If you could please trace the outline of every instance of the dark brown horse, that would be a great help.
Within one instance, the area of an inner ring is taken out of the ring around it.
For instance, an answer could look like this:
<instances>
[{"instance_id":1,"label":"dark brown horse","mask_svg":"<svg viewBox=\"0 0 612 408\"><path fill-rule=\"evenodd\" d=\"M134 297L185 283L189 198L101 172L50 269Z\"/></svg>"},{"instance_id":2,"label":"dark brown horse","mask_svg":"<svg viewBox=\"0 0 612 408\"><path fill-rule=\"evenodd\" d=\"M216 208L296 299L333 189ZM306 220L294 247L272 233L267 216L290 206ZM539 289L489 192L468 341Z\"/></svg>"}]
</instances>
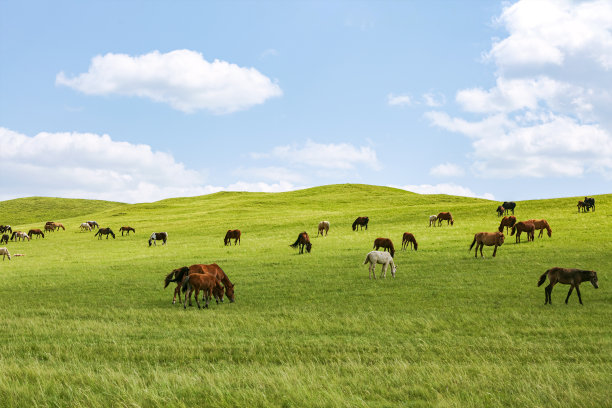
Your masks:
<instances>
[{"instance_id":1,"label":"dark brown horse","mask_svg":"<svg viewBox=\"0 0 612 408\"><path fill-rule=\"evenodd\" d=\"M498 216L502 216L503 215L505 210L503 206L499 205L501 206L498 206L496 211L498 215Z\"/></svg>"},{"instance_id":2,"label":"dark brown horse","mask_svg":"<svg viewBox=\"0 0 612 408\"><path fill-rule=\"evenodd\" d=\"M588 210L588 208L584 201L578 201L577 207L579 213L582 209L582 212L587 212Z\"/></svg>"},{"instance_id":3,"label":"dark brown horse","mask_svg":"<svg viewBox=\"0 0 612 408\"><path fill-rule=\"evenodd\" d=\"M213 296L213 289L217 288L222 288L221 283L214 275L210 274L191 273L183 279L182 289L185 294L184 309L186 309L187 297L191 298L191 295L195 289L195 299L199 309L201 308L198 297L201 290L203 291L203 301L205 298L205 308L208 308L209 299Z\"/></svg>"},{"instance_id":4,"label":"dark brown horse","mask_svg":"<svg viewBox=\"0 0 612 408\"><path fill-rule=\"evenodd\" d=\"M542 274L538 282L538 287L542 285L546 280L547 275L550 283L545 289L545 304L552 304L551 297L552 289L556 283L567 284L571 285L565 301L566 305L570 296L575 286L577 292L580 304L582 305L581 295L579 289L581 283L590 281L594 288L598 289L598 282L597 273L591 270L571 269L566 268L554 267Z\"/></svg>"},{"instance_id":5,"label":"dark brown horse","mask_svg":"<svg viewBox=\"0 0 612 408\"><path fill-rule=\"evenodd\" d=\"M470 252L475 243L476 244L475 257L477 257L478 249L480 248L481 257L484 258L483 251L483 246L494 246L494 251L492 256L495 257L498 246L501 246L504 242L505 238L503 233L497 231L495 232L480 232L475 234L473 242L470 246L469 250Z\"/></svg>"},{"instance_id":6,"label":"dark brown horse","mask_svg":"<svg viewBox=\"0 0 612 408\"><path fill-rule=\"evenodd\" d=\"M501 221L499 228L498 227L499 232L503 232L504 227L506 228L506 232L510 232L509 231L510 228L514 227L514 226L516 222L516 217L514 216L504 216L504 217Z\"/></svg>"},{"instance_id":7,"label":"dark brown horse","mask_svg":"<svg viewBox=\"0 0 612 408\"><path fill-rule=\"evenodd\" d=\"M324 232L325 232L325 236L327 236L330 226L330 225L329 221L321 221L318 225L318 229L317 238L320 234L322 237Z\"/></svg>"},{"instance_id":8,"label":"dark brown horse","mask_svg":"<svg viewBox=\"0 0 612 408\"><path fill-rule=\"evenodd\" d=\"M355 231L356 231L358 226L360 226L362 230L363 229L364 225L366 230L368 229L369 217L360 217L356 218L352 225L352 230Z\"/></svg>"},{"instance_id":9,"label":"dark brown horse","mask_svg":"<svg viewBox=\"0 0 612 408\"><path fill-rule=\"evenodd\" d=\"M390 253L391 257L394 257L395 252L393 244L390 238L376 238L374 242L374 244L373 249L377 250L382 247L384 250L388 250Z\"/></svg>"},{"instance_id":10,"label":"dark brown horse","mask_svg":"<svg viewBox=\"0 0 612 408\"><path fill-rule=\"evenodd\" d=\"M55 226L52 224L46 224L44 228L45 232L54 232L55 230Z\"/></svg>"},{"instance_id":11,"label":"dark brown horse","mask_svg":"<svg viewBox=\"0 0 612 408\"><path fill-rule=\"evenodd\" d=\"M402 242L402 250L406 250L409 244L411 248L411 250L414 245L414 248L415 252L418 248L418 244L413 234L408 232L403 233Z\"/></svg>"},{"instance_id":12,"label":"dark brown horse","mask_svg":"<svg viewBox=\"0 0 612 408\"><path fill-rule=\"evenodd\" d=\"M516 238L515 242L520 243L520 236L523 232L527 232L528 242L534 240L535 225L531 222L525 221L520 221L515 224L512 229L511 234L512 235L516 234Z\"/></svg>"},{"instance_id":13,"label":"dark brown horse","mask_svg":"<svg viewBox=\"0 0 612 408\"><path fill-rule=\"evenodd\" d=\"M228 230L225 236L224 241L224 246L230 245L231 247L231 239L234 239L234 245L239 244L240 244L241 231L237 229L235 230Z\"/></svg>"},{"instance_id":14,"label":"dark brown horse","mask_svg":"<svg viewBox=\"0 0 612 408\"><path fill-rule=\"evenodd\" d=\"M32 237L33 239L33 235L42 236L43 239L44 237L44 233L39 229L30 229L27 235L29 235L31 239Z\"/></svg>"},{"instance_id":15,"label":"dark brown horse","mask_svg":"<svg viewBox=\"0 0 612 408\"><path fill-rule=\"evenodd\" d=\"M3 234L0 240L0 244L4 243L8 243L9 239L9 235L7 234Z\"/></svg>"},{"instance_id":16,"label":"dark brown horse","mask_svg":"<svg viewBox=\"0 0 612 408\"><path fill-rule=\"evenodd\" d=\"M294 243L290 245L291 247L295 248L299 246L299 254L303 254L304 248L304 246L309 254L310 254L312 245L306 232L303 232L299 234L297 239Z\"/></svg>"},{"instance_id":17,"label":"dark brown horse","mask_svg":"<svg viewBox=\"0 0 612 408\"><path fill-rule=\"evenodd\" d=\"M120 229L122 236L124 235L124 232L127 232L128 237L131 230L135 235L135 229L129 226L122 226Z\"/></svg>"},{"instance_id":18,"label":"dark brown horse","mask_svg":"<svg viewBox=\"0 0 612 408\"><path fill-rule=\"evenodd\" d=\"M543 232L545 228L547 231L548 236L551 237L552 235L552 230L550 226L547 221L548 220L542 219L538 220L532 219L533 220L528 220L528 222L532 222L535 226L535 230L539 230L539 234L538 236L539 238L543 236Z\"/></svg>"},{"instance_id":19,"label":"dark brown horse","mask_svg":"<svg viewBox=\"0 0 612 408\"><path fill-rule=\"evenodd\" d=\"M98 236L98 239L102 239L102 235L106 235L106 238L107 240L110 234L115 240L115 235L111 228L99 228L95 235L93 236Z\"/></svg>"},{"instance_id":20,"label":"dark brown horse","mask_svg":"<svg viewBox=\"0 0 612 408\"><path fill-rule=\"evenodd\" d=\"M440 212L437 216L438 226L441 226L443 220L446 220L448 226L449 222L451 226L454 225L454 220L450 212Z\"/></svg>"}]
</instances>

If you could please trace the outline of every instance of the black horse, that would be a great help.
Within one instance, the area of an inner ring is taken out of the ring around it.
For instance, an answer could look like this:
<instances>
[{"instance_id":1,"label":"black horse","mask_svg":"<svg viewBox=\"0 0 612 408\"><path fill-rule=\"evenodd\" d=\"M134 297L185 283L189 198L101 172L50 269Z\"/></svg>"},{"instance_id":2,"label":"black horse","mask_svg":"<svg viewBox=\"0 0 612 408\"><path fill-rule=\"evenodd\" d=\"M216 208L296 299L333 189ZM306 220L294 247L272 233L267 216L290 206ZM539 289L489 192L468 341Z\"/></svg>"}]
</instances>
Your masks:
<instances>
[{"instance_id":1,"label":"black horse","mask_svg":"<svg viewBox=\"0 0 612 408\"><path fill-rule=\"evenodd\" d=\"M111 228L99 228L98 232L93 236L99 236L98 240L99 239L102 239L102 234L106 235L106 239L108 239L109 234L112 235L113 239L115 239L115 235Z\"/></svg>"},{"instance_id":2,"label":"black horse","mask_svg":"<svg viewBox=\"0 0 612 408\"><path fill-rule=\"evenodd\" d=\"M508 211L511 210L513 215L514 215L514 210L516 206L516 203L514 202L504 202L502 205L503 209L504 207L505 214L508 214Z\"/></svg>"},{"instance_id":3,"label":"black horse","mask_svg":"<svg viewBox=\"0 0 612 408\"><path fill-rule=\"evenodd\" d=\"M353 222L352 226L352 230L355 231L356 231L358 226L360 226L362 230L363 229L364 225L366 230L368 229L369 217L359 217Z\"/></svg>"},{"instance_id":4,"label":"black horse","mask_svg":"<svg viewBox=\"0 0 612 408\"><path fill-rule=\"evenodd\" d=\"M595 212L595 199L593 198L585 197L584 202L584 203L588 212L591 207Z\"/></svg>"}]
</instances>

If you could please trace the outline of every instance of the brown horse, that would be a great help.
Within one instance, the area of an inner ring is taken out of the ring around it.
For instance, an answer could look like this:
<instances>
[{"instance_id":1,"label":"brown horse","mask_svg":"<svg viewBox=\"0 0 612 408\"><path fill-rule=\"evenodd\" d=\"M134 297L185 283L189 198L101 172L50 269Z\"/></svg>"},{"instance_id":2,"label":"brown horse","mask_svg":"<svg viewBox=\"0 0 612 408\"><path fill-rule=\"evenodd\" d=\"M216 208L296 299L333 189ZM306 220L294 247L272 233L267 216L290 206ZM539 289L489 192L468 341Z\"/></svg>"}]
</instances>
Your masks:
<instances>
[{"instance_id":1,"label":"brown horse","mask_svg":"<svg viewBox=\"0 0 612 408\"><path fill-rule=\"evenodd\" d=\"M46 224L44 228L44 231L47 232L54 232L55 230L55 228L53 224Z\"/></svg>"},{"instance_id":2,"label":"brown horse","mask_svg":"<svg viewBox=\"0 0 612 408\"><path fill-rule=\"evenodd\" d=\"M212 297L213 289L221 287L221 282L214 275L210 274L191 273L186 277L184 279L182 285L182 289L185 294L184 309L186 309L187 297L191 298L191 294L195 289L195 299L199 309L201 308L198 297L201 289L203 292L203 301L205 298L205 308L208 308L209 299Z\"/></svg>"},{"instance_id":3,"label":"brown horse","mask_svg":"<svg viewBox=\"0 0 612 408\"><path fill-rule=\"evenodd\" d=\"M0 244L4 243L8 243L9 239L9 235L7 234L3 234L0 240Z\"/></svg>"},{"instance_id":4,"label":"brown horse","mask_svg":"<svg viewBox=\"0 0 612 408\"><path fill-rule=\"evenodd\" d=\"M520 236L522 232L527 232L528 242L534 240L535 225L531 222L527 221L520 221L515 224L512 229L511 234L512 235L516 234L516 238L515 242L520 243Z\"/></svg>"},{"instance_id":5,"label":"brown horse","mask_svg":"<svg viewBox=\"0 0 612 408\"><path fill-rule=\"evenodd\" d=\"M506 232L510 232L508 230L514 226L516 222L516 217L514 216L504 216L504 217L501 221L499 228L498 227L499 232L503 232L504 227L506 228Z\"/></svg>"},{"instance_id":6,"label":"brown horse","mask_svg":"<svg viewBox=\"0 0 612 408\"><path fill-rule=\"evenodd\" d=\"M52 225L54 229L55 230L59 230L61 228L63 230L65 230L65 228L63 224L62 223L52 222L47 222L47 225Z\"/></svg>"},{"instance_id":7,"label":"brown horse","mask_svg":"<svg viewBox=\"0 0 612 408\"><path fill-rule=\"evenodd\" d=\"M538 220L532 219L533 220L528 220L528 222L532 222L535 226L535 230L539 230L539 234L538 236L539 238L543 236L544 229L548 230L547 231L548 236L551 237L552 235L552 230L547 221L548 220L542 219Z\"/></svg>"},{"instance_id":8,"label":"brown horse","mask_svg":"<svg viewBox=\"0 0 612 408\"><path fill-rule=\"evenodd\" d=\"M584 201L578 201L577 207L579 213L582 209L582 212L586 212L588 211L588 207L585 203Z\"/></svg>"},{"instance_id":9,"label":"brown horse","mask_svg":"<svg viewBox=\"0 0 612 408\"><path fill-rule=\"evenodd\" d=\"M131 230L135 235L135 229L129 226L122 226L120 229L122 236L124 235L124 232L127 232L128 237Z\"/></svg>"},{"instance_id":10,"label":"brown horse","mask_svg":"<svg viewBox=\"0 0 612 408\"><path fill-rule=\"evenodd\" d=\"M454 225L454 220L450 212L440 212L437 216L438 226L441 226L443 220L446 220L448 226L449 222L451 226Z\"/></svg>"},{"instance_id":11,"label":"brown horse","mask_svg":"<svg viewBox=\"0 0 612 408\"><path fill-rule=\"evenodd\" d=\"M234 245L236 245L236 243L240 244L241 231L237 229L235 230L228 230L225 236L224 241L224 246L230 245L231 247L231 239L234 239Z\"/></svg>"},{"instance_id":12,"label":"brown horse","mask_svg":"<svg viewBox=\"0 0 612 408\"><path fill-rule=\"evenodd\" d=\"M542 274L538 282L538 287L542 285L546 280L547 275L550 283L545 289L545 304L552 304L551 297L552 289L556 283L567 284L571 285L565 301L566 305L570 296L575 286L577 292L580 304L582 305L581 295L579 289L580 283L590 281L594 288L598 290L598 283L597 272L590 270L570 269L566 268L554 267Z\"/></svg>"},{"instance_id":13,"label":"brown horse","mask_svg":"<svg viewBox=\"0 0 612 408\"><path fill-rule=\"evenodd\" d=\"M500 205L501 206L498 206L496 211L498 215L498 216L502 216L505 211L504 207Z\"/></svg>"},{"instance_id":14,"label":"brown horse","mask_svg":"<svg viewBox=\"0 0 612 408\"><path fill-rule=\"evenodd\" d=\"M410 244L411 249L414 247L415 252L418 248L418 244L413 234L408 232L403 233L402 242L402 250L406 250Z\"/></svg>"},{"instance_id":15,"label":"brown horse","mask_svg":"<svg viewBox=\"0 0 612 408\"><path fill-rule=\"evenodd\" d=\"M504 242L505 238L503 233L498 231L494 232L480 232L475 234L473 242L470 246L469 250L470 252L475 243L476 244L475 257L477 257L478 249L480 248L481 257L484 258L483 251L483 246L494 246L494 251L492 256L495 257L498 246L501 246Z\"/></svg>"},{"instance_id":16,"label":"brown horse","mask_svg":"<svg viewBox=\"0 0 612 408\"><path fill-rule=\"evenodd\" d=\"M394 257L395 252L393 244L390 238L378 238L376 240L375 238L373 249L377 250L382 247L384 249L389 251L392 258Z\"/></svg>"},{"instance_id":17,"label":"brown horse","mask_svg":"<svg viewBox=\"0 0 612 408\"><path fill-rule=\"evenodd\" d=\"M96 236L100 237L97 239L102 239L102 235L106 235L106 238L107 240L110 234L115 240L115 235L111 228L99 228L94 237Z\"/></svg>"},{"instance_id":18,"label":"brown horse","mask_svg":"<svg viewBox=\"0 0 612 408\"><path fill-rule=\"evenodd\" d=\"M369 217L357 217L353 223L352 226L352 230L355 231L356 231L358 226L360 226L362 230L363 229L364 225L366 230L368 229Z\"/></svg>"},{"instance_id":19,"label":"brown horse","mask_svg":"<svg viewBox=\"0 0 612 408\"><path fill-rule=\"evenodd\" d=\"M330 225L329 221L321 221L318 225L318 229L317 238L319 235L323 236L323 232L325 232L325 236L327 236L330 226Z\"/></svg>"},{"instance_id":20,"label":"brown horse","mask_svg":"<svg viewBox=\"0 0 612 408\"><path fill-rule=\"evenodd\" d=\"M43 239L44 237L44 233L39 229L31 229L29 231L27 235L29 235L32 239L33 237L33 235L42 236Z\"/></svg>"},{"instance_id":21,"label":"brown horse","mask_svg":"<svg viewBox=\"0 0 612 408\"><path fill-rule=\"evenodd\" d=\"M225 289L225 295L230 299L230 303L233 303L235 300L234 288L234 284L230 281L226 273L220 268L218 264L214 263L212 264L199 264L191 265L189 268L190 273L207 273L215 275L218 279L222 282ZM223 291L221 291L220 298L221 302L223 302Z\"/></svg>"},{"instance_id":22,"label":"brown horse","mask_svg":"<svg viewBox=\"0 0 612 408\"><path fill-rule=\"evenodd\" d=\"M171 282L176 282L177 285L174 291L172 303L175 304L177 296L180 296L181 289L184 278L190 274L190 267L185 266L175 269L169 274L165 277L164 282L164 290ZM213 294L218 304L219 301L223 302L223 289L219 290L216 286L213 290ZM233 302L233 286L230 281L231 289L231 295L230 302ZM189 304L191 307L192 303L190 298ZM226 291L228 290L226 284Z\"/></svg>"},{"instance_id":23,"label":"brown horse","mask_svg":"<svg viewBox=\"0 0 612 408\"><path fill-rule=\"evenodd\" d=\"M297 239L294 244L289 245L294 248L295 248L299 246L299 254L303 254L304 248L305 246L307 251L310 254L312 245L306 232L303 232L299 234Z\"/></svg>"}]
</instances>

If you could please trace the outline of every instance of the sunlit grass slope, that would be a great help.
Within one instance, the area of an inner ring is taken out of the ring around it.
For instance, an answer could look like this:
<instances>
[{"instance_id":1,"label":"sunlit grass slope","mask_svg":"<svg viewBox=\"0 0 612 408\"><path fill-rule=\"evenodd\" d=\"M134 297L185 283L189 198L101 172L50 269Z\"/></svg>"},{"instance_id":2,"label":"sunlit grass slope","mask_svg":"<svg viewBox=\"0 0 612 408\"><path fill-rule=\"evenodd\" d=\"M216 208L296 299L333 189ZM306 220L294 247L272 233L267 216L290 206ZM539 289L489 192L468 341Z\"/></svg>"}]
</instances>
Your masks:
<instances>
[{"instance_id":1,"label":"sunlit grass slope","mask_svg":"<svg viewBox=\"0 0 612 408\"><path fill-rule=\"evenodd\" d=\"M10 252L26 254L0 263L0 406L339 406L492 406L603 407L612 402L612 255L612 195L596 196L596 212L577 213L576 198L517 202L517 219L547 218L554 235L516 245L510 236L492 259L492 248L485 248L486 259L477 259L467 250L476 231L494 231L500 222L494 211L499 202L441 195L420 195L390 188L361 185L334 185L280 194L226 193L133 205L83 201L69 209L61 199L22 200L22 204L0 203L0 219L18 229L41 228L47 220L62 221L68 230L49 234L46 238L7 244ZM172 288L163 289L163 277L177 266L214 262L219 263L236 285L237 301L199 310L171 304ZM552 306L544 306L544 288L535 286L540 275L554 265L598 270L600 289L582 284L583 307L574 293L566 306L567 285L554 287ZM397 278L369 280L364 260L376 237L390 237L396 243ZM117 230L124 224L136 228L136 235L99 240L77 227L89 218ZM451 210L456 221L453 227L428 228L428 215ZM298 255L289 245L306 229L313 243L312 254ZM223 247L223 236L227 229L242 229L242 246ZM399 252L404 231L415 233L420 250ZM148 236L155 231L168 231L168 246L147 247ZM370 216L369 230L353 232L350 225L357 216ZM320 220L330 220L331 228L327 238L316 237Z\"/></svg>"}]
</instances>

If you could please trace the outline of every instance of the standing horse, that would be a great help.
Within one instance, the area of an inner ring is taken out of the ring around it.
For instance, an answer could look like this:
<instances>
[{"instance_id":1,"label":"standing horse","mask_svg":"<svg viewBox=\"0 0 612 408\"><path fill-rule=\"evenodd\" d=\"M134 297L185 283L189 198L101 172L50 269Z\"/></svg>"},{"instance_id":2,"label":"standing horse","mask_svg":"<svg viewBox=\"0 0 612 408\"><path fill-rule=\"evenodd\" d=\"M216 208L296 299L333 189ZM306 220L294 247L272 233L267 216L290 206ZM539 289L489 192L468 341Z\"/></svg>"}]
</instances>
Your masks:
<instances>
[{"instance_id":1,"label":"standing horse","mask_svg":"<svg viewBox=\"0 0 612 408\"><path fill-rule=\"evenodd\" d=\"M3 255L3 262L5 258L7 255L8 257L8 259L11 260L11 256L7 248L6 247L2 247L1 249L0 247L0 255Z\"/></svg>"},{"instance_id":2,"label":"standing horse","mask_svg":"<svg viewBox=\"0 0 612 408\"><path fill-rule=\"evenodd\" d=\"M106 235L106 238L107 240L110 234L115 240L115 235L111 228L99 228L95 235L93 237L98 236L98 239L102 239L102 235Z\"/></svg>"},{"instance_id":3,"label":"standing horse","mask_svg":"<svg viewBox=\"0 0 612 408\"><path fill-rule=\"evenodd\" d=\"M552 235L552 230L547 221L548 220L542 219L538 220L532 219L533 220L528 220L528 222L532 222L535 226L535 230L539 230L539 234L538 236L539 238L543 236L543 232L545 228L547 231L548 236L551 237Z\"/></svg>"},{"instance_id":4,"label":"standing horse","mask_svg":"<svg viewBox=\"0 0 612 408\"><path fill-rule=\"evenodd\" d=\"M590 208L593 208L593 211L595 211L595 199L593 198L585 197L584 202L587 208L587 212Z\"/></svg>"},{"instance_id":5,"label":"standing horse","mask_svg":"<svg viewBox=\"0 0 612 408\"><path fill-rule=\"evenodd\" d=\"M88 223L92 229L98 228L99 230L99 226L97 222L95 221L86 221L87 225Z\"/></svg>"},{"instance_id":6,"label":"standing horse","mask_svg":"<svg viewBox=\"0 0 612 408\"><path fill-rule=\"evenodd\" d=\"M501 205L504 209L505 214L507 215L509 210L511 210L513 215L514 215L514 210L516 206L516 203L514 202L505 202Z\"/></svg>"},{"instance_id":7,"label":"standing horse","mask_svg":"<svg viewBox=\"0 0 612 408\"><path fill-rule=\"evenodd\" d=\"M26 239L29 241L30 241L30 237L24 232L20 231L16 231L15 233L15 237L16 241L17 239L25 241Z\"/></svg>"},{"instance_id":8,"label":"standing horse","mask_svg":"<svg viewBox=\"0 0 612 408\"><path fill-rule=\"evenodd\" d=\"M33 237L33 235L42 236L43 239L44 237L44 233L39 229L30 229L27 235L30 235L28 236Z\"/></svg>"},{"instance_id":9,"label":"standing horse","mask_svg":"<svg viewBox=\"0 0 612 408\"><path fill-rule=\"evenodd\" d=\"M449 222L452 227L454 224L454 220L450 212L440 212L437 216L438 226L441 226L442 222L442 221L446 220L448 226Z\"/></svg>"},{"instance_id":10,"label":"standing horse","mask_svg":"<svg viewBox=\"0 0 612 408\"><path fill-rule=\"evenodd\" d=\"M304 248L305 246L308 253L312 252L310 251L312 246L307 233L305 232L301 232L298 236L297 240L292 244L289 246L295 248L299 246L299 254L303 254Z\"/></svg>"},{"instance_id":11,"label":"standing horse","mask_svg":"<svg viewBox=\"0 0 612 408\"><path fill-rule=\"evenodd\" d=\"M124 235L124 232L127 232L128 237L131 230L135 235L135 229L129 226L122 226L120 229L122 236Z\"/></svg>"},{"instance_id":12,"label":"standing horse","mask_svg":"<svg viewBox=\"0 0 612 408\"><path fill-rule=\"evenodd\" d=\"M475 257L477 258L478 250L480 247L480 253L482 258L484 258L483 251L483 246L494 246L494 251L492 256L495 257L498 246L501 246L504 242L505 238L503 233L498 231L494 232L480 232L475 234L473 242L470 246L469 250L470 252L475 243L476 244L475 253Z\"/></svg>"},{"instance_id":13,"label":"standing horse","mask_svg":"<svg viewBox=\"0 0 612 408\"><path fill-rule=\"evenodd\" d=\"M580 304L582 305L581 295L579 289L580 283L590 281L594 288L598 290L598 282L597 273L591 270L571 269L566 268L554 267L542 274L538 282L538 287L542 285L546 280L547 275L550 283L545 289L545 304L552 304L551 299L551 295L553 287L557 283L567 284L571 285L565 301L566 305L570 296L575 286L577 292Z\"/></svg>"},{"instance_id":14,"label":"standing horse","mask_svg":"<svg viewBox=\"0 0 612 408\"><path fill-rule=\"evenodd\" d=\"M325 232L325 236L327 236L330 226L330 225L329 221L321 221L318 225L318 229L317 238L319 235L323 236L323 232Z\"/></svg>"},{"instance_id":15,"label":"standing horse","mask_svg":"<svg viewBox=\"0 0 612 408\"><path fill-rule=\"evenodd\" d=\"M182 289L185 294L184 309L186 309L187 297L191 298L191 295L195 288L195 298L198 308L201 308L198 297L201 289L204 292L203 301L205 297L205 308L208 308L209 300L212 296L214 288L221 288L221 283L215 276L210 274L191 273L183 280Z\"/></svg>"},{"instance_id":16,"label":"standing horse","mask_svg":"<svg viewBox=\"0 0 612 408\"><path fill-rule=\"evenodd\" d=\"M228 230L225 236L224 241L224 246L230 245L231 247L231 239L234 239L234 245L239 244L240 244L241 231L237 229L235 230Z\"/></svg>"},{"instance_id":17,"label":"standing horse","mask_svg":"<svg viewBox=\"0 0 612 408\"><path fill-rule=\"evenodd\" d=\"M505 208L501 205L497 207L496 211L498 215L498 216L502 216L505 210Z\"/></svg>"},{"instance_id":18,"label":"standing horse","mask_svg":"<svg viewBox=\"0 0 612 408\"><path fill-rule=\"evenodd\" d=\"M516 217L514 216L504 216L504 217L501 221L499 228L498 227L499 232L503 232L504 227L506 228L506 232L510 232L508 230L514 226L516 222Z\"/></svg>"},{"instance_id":19,"label":"standing horse","mask_svg":"<svg viewBox=\"0 0 612 408\"><path fill-rule=\"evenodd\" d=\"M7 234L3 234L0 240L0 244L4 243L8 244L9 239L9 235Z\"/></svg>"},{"instance_id":20,"label":"standing horse","mask_svg":"<svg viewBox=\"0 0 612 408\"><path fill-rule=\"evenodd\" d=\"M403 233L402 242L402 250L406 250L409 244L412 250L413 244L415 252L418 248L418 244L413 234L408 232Z\"/></svg>"},{"instance_id":21,"label":"standing horse","mask_svg":"<svg viewBox=\"0 0 612 408\"><path fill-rule=\"evenodd\" d=\"M374 242L373 249L377 250L382 247L386 250L389 250L391 257L394 257L395 252L394 247L392 241L388 238L376 238Z\"/></svg>"},{"instance_id":22,"label":"standing horse","mask_svg":"<svg viewBox=\"0 0 612 408\"><path fill-rule=\"evenodd\" d=\"M368 229L369 217L360 217L356 218L352 225L352 230L355 231L356 231L358 226L360 226L362 230L363 229L364 225L366 230Z\"/></svg>"},{"instance_id":23,"label":"standing horse","mask_svg":"<svg viewBox=\"0 0 612 408\"><path fill-rule=\"evenodd\" d=\"M512 235L516 234L516 238L515 242L520 243L520 236L522 232L527 232L528 242L534 240L535 225L531 222L527 221L520 221L515 224L512 229L511 234Z\"/></svg>"},{"instance_id":24,"label":"standing horse","mask_svg":"<svg viewBox=\"0 0 612 408\"><path fill-rule=\"evenodd\" d=\"M89 223L85 222L86 223L82 223L79 228L80 228L80 231L82 231L86 230L91 231L91 225Z\"/></svg>"},{"instance_id":25,"label":"standing horse","mask_svg":"<svg viewBox=\"0 0 612 408\"><path fill-rule=\"evenodd\" d=\"M147 241L150 247L153 243L156 247L156 241L158 240L162 240L163 244L161 245L166 245L168 234L167 232L159 232L157 233L152 233L149 240Z\"/></svg>"},{"instance_id":26,"label":"standing horse","mask_svg":"<svg viewBox=\"0 0 612 408\"><path fill-rule=\"evenodd\" d=\"M393 258L390 254L386 252L376 251L372 251L367 254L364 264L370 263L369 268L369 278L372 279L372 274L376 280L375 270L376 264L383 264L381 275L382 273L382 277L386 278L386 272L390 264L391 266L391 273L393 278L395 278L396 269L397 269L394 263Z\"/></svg>"},{"instance_id":27,"label":"standing horse","mask_svg":"<svg viewBox=\"0 0 612 408\"><path fill-rule=\"evenodd\" d=\"M433 227L436 227L437 217L436 215L430 215L429 218L429 226L430 228L433 224Z\"/></svg>"}]
</instances>

